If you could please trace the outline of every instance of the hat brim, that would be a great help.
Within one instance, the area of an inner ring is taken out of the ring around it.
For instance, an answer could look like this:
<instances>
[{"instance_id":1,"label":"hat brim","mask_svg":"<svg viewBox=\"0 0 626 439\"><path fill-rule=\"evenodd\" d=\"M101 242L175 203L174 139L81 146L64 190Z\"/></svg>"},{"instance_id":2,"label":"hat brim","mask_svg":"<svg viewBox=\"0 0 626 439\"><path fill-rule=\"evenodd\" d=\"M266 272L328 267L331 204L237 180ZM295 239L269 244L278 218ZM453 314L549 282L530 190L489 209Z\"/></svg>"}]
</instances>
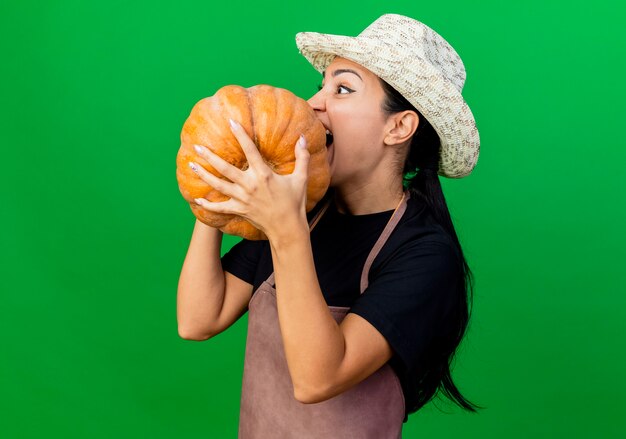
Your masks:
<instances>
[{"instance_id":1,"label":"hat brim","mask_svg":"<svg viewBox=\"0 0 626 439\"><path fill-rule=\"evenodd\" d=\"M296 35L296 43L300 52L316 70L323 74L332 61L337 56L348 59L366 68L384 80L397 90L428 120L439 135L441 146L438 174L450 178L461 178L467 176L475 166L479 156L480 139L473 114L457 87L442 75L440 71L418 56L407 57L396 48L377 39L310 32L301 32Z\"/></svg>"}]
</instances>

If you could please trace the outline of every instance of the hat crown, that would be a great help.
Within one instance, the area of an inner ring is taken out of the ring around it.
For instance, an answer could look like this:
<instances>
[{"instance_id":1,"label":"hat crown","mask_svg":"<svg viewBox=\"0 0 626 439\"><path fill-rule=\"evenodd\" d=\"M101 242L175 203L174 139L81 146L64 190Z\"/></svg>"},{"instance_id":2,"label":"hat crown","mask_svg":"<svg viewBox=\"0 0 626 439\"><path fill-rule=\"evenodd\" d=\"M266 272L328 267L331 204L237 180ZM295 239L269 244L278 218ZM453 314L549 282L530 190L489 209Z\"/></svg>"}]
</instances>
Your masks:
<instances>
[{"instance_id":1,"label":"hat crown","mask_svg":"<svg viewBox=\"0 0 626 439\"><path fill-rule=\"evenodd\" d=\"M385 14L378 18L359 34L358 38L370 39L387 45L398 54L400 63L403 58L418 57L430 64L436 69L461 92L466 79L466 72L461 58L452 46L440 35L431 28L423 23L412 18L396 14Z\"/></svg>"}]
</instances>

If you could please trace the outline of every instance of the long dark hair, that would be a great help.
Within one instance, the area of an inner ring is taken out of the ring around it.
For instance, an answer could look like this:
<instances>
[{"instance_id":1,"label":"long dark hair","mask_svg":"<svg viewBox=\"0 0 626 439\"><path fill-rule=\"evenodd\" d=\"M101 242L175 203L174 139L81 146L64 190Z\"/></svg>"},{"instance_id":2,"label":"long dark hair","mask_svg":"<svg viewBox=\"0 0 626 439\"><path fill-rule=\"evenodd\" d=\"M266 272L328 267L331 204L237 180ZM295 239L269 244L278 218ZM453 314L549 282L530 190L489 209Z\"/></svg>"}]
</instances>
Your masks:
<instances>
[{"instance_id":1,"label":"long dark hair","mask_svg":"<svg viewBox=\"0 0 626 439\"><path fill-rule=\"evenodd\" d=\"M432 125L423 117L421 113L396 90L385 81L379 78L383 87L386 97L383 103L383 111L388 115L407 110L415 111L419 117L418 127L411 140L410 149L403 168L403 187L411 191L411 197L416 196L426 201L435 219L451 237L457 248L461 259L460 288L453 330L448 337L438 340L429 352L423 376L419 379L418 399L415 405L409 408L409 413L415 412L431 400L440 391L459 406L473 413L482 407L472 403L462 396L451 377L451 369L456 351L466 332L470 316L473 297L473 275L464 257L459 240L454 228L437 173L440 147L440 139Z\"/></svg>"}]
</instances>

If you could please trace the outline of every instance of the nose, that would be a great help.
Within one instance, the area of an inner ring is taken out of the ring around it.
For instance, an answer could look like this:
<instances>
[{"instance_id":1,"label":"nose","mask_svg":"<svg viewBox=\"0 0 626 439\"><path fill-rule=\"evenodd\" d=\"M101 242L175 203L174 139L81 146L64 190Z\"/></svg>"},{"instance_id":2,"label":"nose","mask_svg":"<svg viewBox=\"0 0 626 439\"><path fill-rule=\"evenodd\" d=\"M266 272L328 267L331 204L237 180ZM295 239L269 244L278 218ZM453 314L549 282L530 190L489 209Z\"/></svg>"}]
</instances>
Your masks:
<instances>
[{"instance_id":1,"label":"nose","mask_svg":"<svg viewBox=\"0 0 626 439\"><path fill-rule=\"evenodd\" d=\"M310 98L306 101L315 111L325 111L325 99L323 94L323 90L320 90Z\"/></svg>"}]
</instances>

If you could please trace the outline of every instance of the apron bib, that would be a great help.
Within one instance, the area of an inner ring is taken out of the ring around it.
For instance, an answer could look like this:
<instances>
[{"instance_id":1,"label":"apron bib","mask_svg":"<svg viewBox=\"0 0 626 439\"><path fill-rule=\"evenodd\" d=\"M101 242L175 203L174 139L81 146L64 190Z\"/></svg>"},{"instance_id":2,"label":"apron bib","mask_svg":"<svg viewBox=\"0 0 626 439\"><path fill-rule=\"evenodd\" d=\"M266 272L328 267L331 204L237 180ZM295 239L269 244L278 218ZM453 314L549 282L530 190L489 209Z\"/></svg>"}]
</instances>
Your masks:
<instances>
[{"instance_id":1,"label":"apron bib","mask_svg":"<svg viewBox=\"0 0 626 439\"><path fill-rule=\"evenodd\" d=\"M238 438L243 439L263 439L278 438L317 439L321 438L400 439L405 410L405 400L398 377L388 363L359 383L341 394L322 402L310 404L304 404L295 399L283 345L279 324L273 274L258 287L249 303L248 327L243 375ZM411 194L407 191L369 254L362 271L360 289L361 295L367 287L369 270L375 258L404 213ZM327 306L338 325L344 319L351 307ZM310 222L311 231L330 204L330 199Z\"/></svg>"}]
</instances>

